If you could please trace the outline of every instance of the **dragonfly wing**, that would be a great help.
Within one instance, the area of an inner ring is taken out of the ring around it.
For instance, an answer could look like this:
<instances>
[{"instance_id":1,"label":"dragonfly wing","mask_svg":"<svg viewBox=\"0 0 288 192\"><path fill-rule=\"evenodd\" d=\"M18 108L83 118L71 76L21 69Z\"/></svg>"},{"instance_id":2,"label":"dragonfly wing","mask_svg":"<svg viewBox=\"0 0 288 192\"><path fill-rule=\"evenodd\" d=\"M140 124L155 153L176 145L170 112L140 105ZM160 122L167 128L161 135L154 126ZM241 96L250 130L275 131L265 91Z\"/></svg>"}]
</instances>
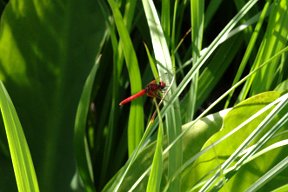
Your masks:
<instances>
[{"instance_id":1,"label":"dragonfly wing","mask_svg":"<svg viewBox=\"0 0 288 192\"><path fill-rule=\"evenodd\" d=\"M157 99L162 99L162 95L161 95L160 91L149 91L151 92L147 92L147 96L152 97L159 98Z\"/></svg>"}]
</instances>

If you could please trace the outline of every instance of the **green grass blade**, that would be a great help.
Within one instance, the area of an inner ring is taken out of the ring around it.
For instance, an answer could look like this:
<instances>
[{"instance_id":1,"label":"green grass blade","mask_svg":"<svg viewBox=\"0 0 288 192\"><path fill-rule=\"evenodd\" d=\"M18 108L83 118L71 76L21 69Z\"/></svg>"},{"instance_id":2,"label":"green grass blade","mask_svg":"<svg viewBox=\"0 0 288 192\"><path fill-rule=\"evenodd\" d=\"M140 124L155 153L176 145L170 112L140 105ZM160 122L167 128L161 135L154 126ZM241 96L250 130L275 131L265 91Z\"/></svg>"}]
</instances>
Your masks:
<instances>
[{"instance_id":1,"label":"green grass blade","mask_svg":"<svg viewBox=\"0 0 288 192\"><path fill-rule=\"evenodd\" d=\"M208 27L207 26L211 21L215 15L215 11L216 12L223 1L224 0L214 0L210 1L207 7L205 15L205 21L204 28Z\"/></svg>"},{"instance_id":2,"label":"green grass blade","mask_svg":"<svg viewBox=\"0 0 288 192\"><path fill-rule=\"evenodd\" d=\"M256 136L260 134L262 130L266 127L279 112L280 111L288 104L287 99L288 101L288 94L286 94L279 98L279 102L277 105L265 118L252 132L241 144L233 153L234 154L230 155L228 159L223 163L219 169L205 184L201 189L200 191L204 191L208 190L220 175L220 172L223 170L227 169L230 164L236 159L243 150Z\"/></svg>"},{"instance_id":3,"label":"green grass blade","mask_svg":"<svg viewBox=\"0 0 288 192\"><path fill-rule=\"evenodd\" d=\"M172 66L172 62L169 51L168 44L165 38L155 6L152 0L143 0L142 2L144 9L145 15L148 22L149 29L155 57L158 64L157 67L162 80L171 86L171 91L168 92L167 97L169 98L171 94L176 88L176 84L173 76L166 74L174 74L174 67ZM179 103L175 102L174 104L175 108L170 108L166 113L166 126L168 141L168 143L172 142L181 132L181 120L180 116ZM168 157L168 177L171 177L177 169L181 166L182 162L182 145L180 139L175 146L170 150ZM170 190L175 191L179 191L180 187L180 178L170 184Z\"/></svg>"},{"instance_id":4,"label":"green grass blade","mask_svg":"<svg viewBox=\"0 0 288 192\"><path fill-rule=\"evenodd\" d=\"M152 167L151 169L146 191L149 192L159 192L160 190L160 186L162 178L163 166L162 148L163 142L163 124L159 108L157 103L154 98L154 101L159 119L159 124L157 140L156 147L152 163Z\"/></svg>"},{"instance_id":5,"label":"green grass blade","mask_svg":"<svg viewBox=\"0 0 288 192\"><path fill-rule=\"evenodd\" d=\"M77 169L77 173L79 174L81 181L85 187L85 191L89 191L90 192L95 191L94 182L94 178L93 174L90 154L88 146L86 132L87 116L90 105L91 98L91 94L93 86L95 75L97 70L100 57L99 56L86 80L80 100L77 111L75 120L74 137L74 144L76 159Z\"/></svg>"},{"instance_id":6,"label":"green grass blade","mask_svg":"<svg viewBox=\"0 0 288 192\"><path fill-rule=\"evenodd\" d=\"M270 128L269 129L253 147L253 148L242 157L235 165L236 167L241 165L244 161L253 155L259 150L260 150L263 145L273 136L274 136L276 132L280 129L287 123L288 118L288 113L286 112L288 107L286 106L286 109L282 110L285 114L281 119L277 120L277 122ZM279 113L276 115L281 116L279 114L282 112L277 112ZM286 100L286 105L287 105L288 102ZM284 105L285 107L285 104Z\"/></svg>"},{"instance_id":7,"label":"green grass blade","mask_svg":"<svg viewBox=\"0 0 288 192\"><path fill-rule=\"evenodd\" d=\"M261 69L261 68L269 63L274 59L278 57L282 54L288 51L288 47L284 48L286 49L283 49L275 55L265 62L260 66L252 72L246 76L237 83L232 87L228 90L215 101L203 112L200 114L194 122L196 122L205 115L218 103L222 100L233 90L247 80L252 75L257 71ZM173 142L163 150L165 155L170 149L182 136L186 134L189 129L185 129L175 140L174 142ZM197 159L200 155L198 155L198 157L193 158L187 162L182 167L188 166ZM210 150L215 145L216 145L223 140L231 136L232 135L227 135L226 138L222 138L222 140L217 143L216 142L211 145L210 148L204 149L206 150ZM244 126L244 121L242 126L239 125L235 130L237 130ZM260 112L262 113L256 114L255 113L255 117L256 117L263 113L263 111ZM179 170L177 170L177 174L179 174ZM172 178L172 179L175 178L175 174ZM247 123L249 122L247 119L247 122L245 121ZM269 106L269 107L270 108L272 105ZM275 104L274 102L273 106ZM234 133L229 133L232 134Z\"/></svg>"},{"instance_id":8,"label":"green grass blade","mask_svg":"<svg viewBox=\"0 0 288 192\"><path fill-rule=\"evenodd\" d=\"M171 4L170 0L162 0L161 15L161 20L163 31L166 37L168 37L165 39L169 40L170 38L171 28L170 30L171 21L170 16L171 18L170 13L171 5L169 4Z\"/></svg>"},{"instance_id":9,"label":"green grass blade","mask_svg":"<svg viewBox=\"0 0 288 192\"><path fill-rule=\"evenodd\" d=\"M75 159L73 147L73 130L78 102L86 79L95 61L96 55L102 50L107 28L105 18L99 7L99 1L84 0L80 2L75 0L53 1L46 2L35 0L24 0L22 1L10 1L1 16L0 39L0 78L5 84L14 103L17 103L17 110L21 117L21 124L26 128L25 132L37 174L40 189L48 191L69 191L72 176L75 172ZM1 191L7 191L8 186L16 186L15 182L7 179L7 183L1 179L0 184ZM4 178L7 174L1 170L0 177ZM3 162L2 167L7 163Z\"/></svg>"},{"instance_id":10,"label":"green grass blade","mask_svg":"<svg viewBox=\"0 0 288 192\"><path fill-rule=\"evenodd\" d=\"M158 82L159 80L159 76L156 65L153 58L150 53L149 49L146 44L144 44L147 55L149 61L150 67L154 77Z\"/></svg>"},{"instance_id":11,"label":"green grass blade","mask_svg":"<svg viewBox=\"0 0 288 192\"><path fill-rule=\"evenodd\" d=\"M172 74L173 68L170 55L167 41L166 41L164 33L161 27L160 21L154 4L153 1L149 0L147 1L142 1L142 2L150 31L151 39L153 47L154 54L156 59L158 71L162 79L163 80L168 83L171 83L173 77L167 75L167 72Z\"/></svg>"},{"instance_id":12,"label":"green grass blade","mask_svg":"<svg viewBox=\"0 0 288 192\"><path fill-rule=\"evenodd\" d=\"M247 189L246 192L251 192L259 190L264 184L268 183L271 179L282 171L287 168L288 164L288 157L287 157L284 159L271 169L264 175L260 178ZM282 190L285 191L287 190L287 187L286 186L286 190Z\"/></svg>"},{"instance_id":13,"label":"green grass blade","mask_svg":"<svg viewBox=\"0 0 288 192\"><path fill-rule=\"evenodd\" d=\"M241 62L236 75L233 81L232 85L233 85L238 82L243 73L244 70L252 52L255 47L255 44L257 39L259 35L260 30L262 26L264 19L265 18L268 11L270 5L270 1L267 1L262 11L257 24L250 40L248 45L244 56ZM232 91L229 96L226 102L225 107L228 107L231 98L234 92L235 91Z\"/></svg>"},{"instance_id":14,"label":"green grass blade","mask_svg":"<svg viewBox=\"0 0 288 192\"><path fill-rule=\"evenodd\" d=\"M272 192L284 192L288 191L288 184L284 184L286 185L283 185L279 187L278 188L273 190Z\"/></svg>"},{"instance_id":15,"label":"green grass blade","mask_svg":"<svg viewBox=\"0 0 288 192\"><path fill-rule=\"evenodd\" d=\"M17 187L18 187L18 191L23 192L31 191L32 192L38 192L39 190L37 179L29 149L22 127L17 115L16 111L10 98L1 80L0 82L0 107L2 114L3 119L7 137L13 166L16 179Z\"/></svg>"},{"instance_id":16,"label":"green grass blade","mask_svg":"<svg viewBox=\"0 0 288 192\"><path fill-rule=\"evenodd\" d=\"M288 4L286 0L279 1L274 1L273 8L271 11L266 32L260 47L256 58L253 64L252 70L268 59L284 47L287 43L288 28L286 24L287 24L288 20ZM280 59L273 61L275 64L264 67L263 69L249 79L245 85L238 99L240 101L245 99L251 88L251 95L273 88L273 82L275 79L275 74L277 74ZM266 81L268 83L262 83Z\"/></svg>"},{"instance_id":17,"label":"green grass blade","mask_svg":"<svg viewBox=\"0 0 288 192\"><path fill-rule=\"evenodd\" d=\"M122 47L129 75L131 87L131 93L133 94L137 92L142 89L141 78L136 55L128 32L126 27L125 27L123 19L117 5L114 0L110 0L108 1L113 13L115 23L120 37L122 42ZM128 127L128 147L129 155L131 155L134 150L141 140L144 128L144 114L142 104L142 99L138 99L131 103L130 113Z\"/></svg>"},{"instance_id":18,"label":"green grass blade","mask_svg":"<svg viewBox=\"0 0 288 192\"><path fill-rule=\"evenodd\" d=\"M203 31L204 23L204 1L200 0L191 0L190 3L191 20L192 36L191 40L192 44L192 52L193 64L194 66L197 62L200 56L200 52L202 48ZM188 99L186 105L189 106L186 111L184 122L188 122L192 120L193 119L196 108L196 102L198 86L199 73L197 72L196 72L192 80L191 86L190 86Z\"/></svg>"},{"instance_id":19,"label":"green grass blade","mask_svg":"<svg viewBox=\"0 0 288 192\"><path fill-rule=\"evenodd\" d=\"M189 71L186 75L182 80L175 91L172 92L171 98L168 102L168 104L164 106L163 110L162 108L162 113L172 106L171 104L175 102L179 96L184 90L191 80L195 74L209 57L221 43L221 39L229 33L233 28L245 15L258 1L259 0L249 0L251 1L247 2L243 8L237 14L226 26L209 46L203 54L199 59L193 68L189 70Z\"/></svg>"}]
</instances>

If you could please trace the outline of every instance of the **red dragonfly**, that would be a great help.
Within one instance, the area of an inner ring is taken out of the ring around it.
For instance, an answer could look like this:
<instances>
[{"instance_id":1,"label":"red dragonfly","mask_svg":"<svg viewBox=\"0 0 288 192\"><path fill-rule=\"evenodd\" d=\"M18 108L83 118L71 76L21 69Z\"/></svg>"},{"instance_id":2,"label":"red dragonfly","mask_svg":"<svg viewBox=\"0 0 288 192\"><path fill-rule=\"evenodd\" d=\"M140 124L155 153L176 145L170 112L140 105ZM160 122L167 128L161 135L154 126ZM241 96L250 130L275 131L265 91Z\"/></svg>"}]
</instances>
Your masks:
<instances>
[{"instance_id":1,"label":"red dragonfly","mask_svg":"<svg viewBox=\"0 0 288 192\"><path fill-rule=\"evenodd\" d=\"M159 91L162 91L166 86L166 84L165 83L161 81L158 83L157 84L156 80L153 80L142 90L135 94L125 99L118 104L121 106L125 104L132 101L133 100L144 95L145 94L150 97L159 97Z\"/></svg>"}]
</instances>

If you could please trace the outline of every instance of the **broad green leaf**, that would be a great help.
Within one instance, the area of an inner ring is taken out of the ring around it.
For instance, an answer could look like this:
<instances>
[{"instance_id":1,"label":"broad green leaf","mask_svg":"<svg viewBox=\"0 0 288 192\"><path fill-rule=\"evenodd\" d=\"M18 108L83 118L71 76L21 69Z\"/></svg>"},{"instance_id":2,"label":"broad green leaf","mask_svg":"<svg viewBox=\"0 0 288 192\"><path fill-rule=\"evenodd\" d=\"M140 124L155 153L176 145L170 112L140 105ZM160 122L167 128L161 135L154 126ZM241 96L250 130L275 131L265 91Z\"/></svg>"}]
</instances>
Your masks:
<instances>
[{"instance_id":1,"label":"broad green leaf","mask_svg":"<svg viewBox=\"0 0 288 192\"><path fill-rule=\"evenodd\" d=\"M235 133L230 137L226 139L219 144L215 146L209 151L205 152L189 169L190 169L183 178L184 190L197 185L201 181L205 181L205 179L208 175L213 173L217 167L229 157L244 140L251 133L267 114L266 112ZM220 132L214 135L208 140L204 146L204 148L210 145L230 132L240 124L249 118L253 114L280 96L280 92L267 92L248 99L233 108L226 116L223 123L223 127ZM271 166L275 163L273 158L281 154L285 148L273 151L260 157L259 157L253 162L243 168L227 183L225 185L224 190L242 191L248 187L250 183L254 181ZM286 134L276 138L269 142L270 143L280 140L288 136ZM257 173L251 170L254 169L258 170ZM257 137L261 139L261 136ZM285 156L283 153L281 156ZM240 184L239 181L243 181ZM196 187L195 190L199 190Z\"/></svg>"},{"instance_id":2,"label":"broad green leaf","mask_svg":"<svg viewBox=\"0 0 288 192\"><path fill-rule=\"evenodd\" d=\"M288 90L288 80L286 80L284 81L278 85L275 89L275 91L287 92Z\"/></svg>"},{"instance_id":3,"label":"broad green leaf","mask_svg":"<svg viewBox=\"0 0 288 192\"><path fill-rule=\"evenodd\" d=\"M275 192L286 192L288 189L288 184L286 184L282 186L272 191Z\"/></svg>"},{"instance_id":4,"label":"broad green leaf","mask_svg":"<svg viewBox=\"0 0 288 192\"><path fill-rule=\"evenodd\" d=\"M20 122L18 118L17 113L9 96L2 82L0 80L0 108L2 115L3 119L9 147L13 166L17 184L18 191L22 192L31 191L35 192L39 191L39 189L36 175L29 148L26 139Z\"/></svg>"},{"instance_id":5,"label":"broad green leaf","mask_svg":"<svg viewBox=\"0 0 288 192\"><path fill-rule=\"evenodd\" d=\"M288 157L285 158L271 169L265 174L260 178L251 186L245 191L250 192L255 191L261 189L267 182L269 186L269 181L271 180L280 173L287 168L288 164ZM264 187L263 189L265 189ZM271 184L270 185L271 187Z\"/></svg>"},{"instance_id":6,"label":"broad green leaf","mask_svg":"<svg viewBox=\"0 0 288 192\"><path fill-rule=\"evenodd\" d=\"M73 126L77 107L84 83L97 55L102 47L106 28L104 19L98 1L87 0L81 1L70 0L45 2L37 0L13 0L8 3L1 18L0 33L0 77L9 91L23 126L30 149L38 178L40 189L44 191L69 191L72 177L75 170L73 142ZM0 188L14 184L1 183ZM1 178L6 174L1 172Z\"/></svg>"}]
</instances>

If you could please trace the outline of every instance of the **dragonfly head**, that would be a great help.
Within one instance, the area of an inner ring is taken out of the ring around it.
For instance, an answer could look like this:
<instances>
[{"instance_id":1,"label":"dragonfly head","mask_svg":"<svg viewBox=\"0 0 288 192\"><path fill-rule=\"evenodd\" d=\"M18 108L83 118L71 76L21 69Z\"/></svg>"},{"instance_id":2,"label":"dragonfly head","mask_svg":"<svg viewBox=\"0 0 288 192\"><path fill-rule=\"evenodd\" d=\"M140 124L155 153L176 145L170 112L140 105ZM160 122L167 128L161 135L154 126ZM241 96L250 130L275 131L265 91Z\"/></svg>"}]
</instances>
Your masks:
<instances>
[{"instance_id":1,"label":"dragonfly head","mask_svg":"<svg viewBox=\"0 0 288 192\"><path fill-rule=\"evenodd\" d=\"M160 81L159 84L160 88L163 89L167 86L166 85L163 81Z\"/></svg>"}]
</instances>

